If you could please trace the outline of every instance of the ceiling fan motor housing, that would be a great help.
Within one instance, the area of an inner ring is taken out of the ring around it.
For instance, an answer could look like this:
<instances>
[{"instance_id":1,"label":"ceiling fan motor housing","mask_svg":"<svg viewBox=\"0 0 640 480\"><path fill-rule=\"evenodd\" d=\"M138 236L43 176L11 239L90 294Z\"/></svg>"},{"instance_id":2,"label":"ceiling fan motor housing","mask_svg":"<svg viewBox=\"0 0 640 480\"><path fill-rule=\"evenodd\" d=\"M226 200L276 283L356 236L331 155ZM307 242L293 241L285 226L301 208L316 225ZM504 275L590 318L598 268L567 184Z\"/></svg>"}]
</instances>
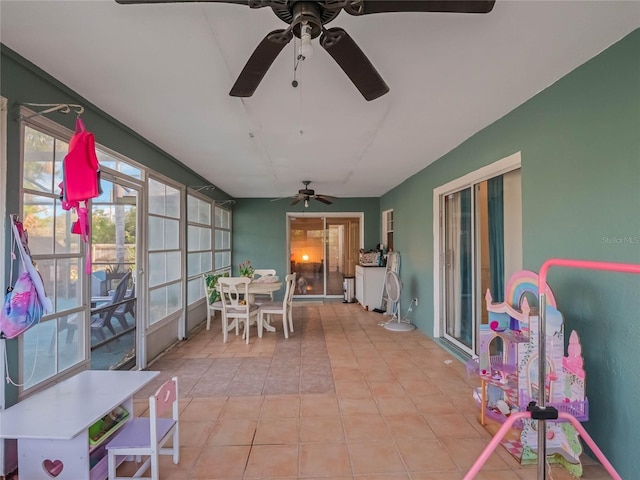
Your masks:
<instances>
[{"instance_id":1,"label":"ceiling fan motor housing","mask_svg":"<svg viewBox=\"0 0 640 480\"><path fill-rule=\"evenodd\" d=\"M305 24L309 27L308 31L313 39L317 38L322 32L323 25L331 21L340 13L340 9L330 10L323 8L321 2L304 0L288 2L286 8L272 6L275 15L285 22L291 25L294 36L300 39L302 34L302 25Z\"/></svg>"},{"instance_id":2,"label":"ceiling fan motor housing","mask_svg":"<svg viewBox=\"0 0 640 480\"><path fill-rule=\"evenodd\" d=\"M309 189L308 187L311 182L306 180L302 182L305 186L305 188L298 190L298 194L300 195L304 195L306 197L311 197L315 195L315 191L313 189Z\"/></svg>"}]
</instances>

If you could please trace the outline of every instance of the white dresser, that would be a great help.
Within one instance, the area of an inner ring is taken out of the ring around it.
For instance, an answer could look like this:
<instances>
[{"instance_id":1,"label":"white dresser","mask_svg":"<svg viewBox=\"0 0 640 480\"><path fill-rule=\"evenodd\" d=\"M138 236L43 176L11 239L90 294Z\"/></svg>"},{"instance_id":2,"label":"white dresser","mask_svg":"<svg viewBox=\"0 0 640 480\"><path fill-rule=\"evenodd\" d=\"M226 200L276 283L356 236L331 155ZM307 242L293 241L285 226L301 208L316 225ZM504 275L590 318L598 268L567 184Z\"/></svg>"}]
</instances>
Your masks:
<instances>
[{"instance_id":1,"label":"white dresser","mask_svg":"<svg viewBox=\"0 0 640 480\"><path fill-rule=\"evenodd\" d=\"M355 292L357 301L366 309L371 310L380 308L382 301L383 285L386 271L386 267L364 267L356 264L355 271Z\"/></svg>"}]
</instances>

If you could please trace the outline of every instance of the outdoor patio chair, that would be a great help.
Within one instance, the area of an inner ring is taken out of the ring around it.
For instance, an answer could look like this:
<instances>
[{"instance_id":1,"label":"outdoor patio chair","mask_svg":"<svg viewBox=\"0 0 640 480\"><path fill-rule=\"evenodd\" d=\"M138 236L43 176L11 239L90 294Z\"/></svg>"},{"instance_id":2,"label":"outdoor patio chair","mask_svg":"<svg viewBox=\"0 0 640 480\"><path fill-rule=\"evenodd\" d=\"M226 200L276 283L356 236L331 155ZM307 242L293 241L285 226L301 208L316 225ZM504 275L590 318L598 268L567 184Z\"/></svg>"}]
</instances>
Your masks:
<instances>
[{"instance_id":1,"label":"outdoor patio chair","mask_svg":"<svg viewBox=\"0 0 640 480\"><path fill-rule=\"evenodd\" d=\"M91 331L99 341L106 341L106 336L103 329L106 328L115 336L116 332L112 324L112 320L115 316L117 320L116 311L121 305L117 304L124 299L126 292L128 283L131 276L131 272L128 272L120 281L114 290L111 297L110 301L106 304L95 306L101 310L91 316Z\"/></svg>"}]
</instances>

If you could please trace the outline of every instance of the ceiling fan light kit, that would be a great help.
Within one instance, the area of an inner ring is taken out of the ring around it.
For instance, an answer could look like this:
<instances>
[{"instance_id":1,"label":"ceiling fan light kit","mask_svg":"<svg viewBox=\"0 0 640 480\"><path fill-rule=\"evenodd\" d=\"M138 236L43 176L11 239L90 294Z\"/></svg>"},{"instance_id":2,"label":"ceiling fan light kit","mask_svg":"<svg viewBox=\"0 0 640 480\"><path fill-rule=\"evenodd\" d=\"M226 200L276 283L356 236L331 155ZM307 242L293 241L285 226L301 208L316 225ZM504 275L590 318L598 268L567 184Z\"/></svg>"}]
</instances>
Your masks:
<instances>
[{"instance_id":1,"label":"ceiling fan light kit","mask_svg":"<svg viewBox=\"0 0 640 480\"><path fill-rule=\"evenodd\" d=\"M473 13L479 14L488 13L493 9L496 0L115 0L121 4L142 4L200 2L241 4L254 8L270 7L276 16L289 25L286 29L275 30L267 34L254 51L230 91L230 96L241 97L248 97L252 96L270 67L284 47L295 37L301 40L298 55L301 60L310 58L313 54L311 40L320 36L320 44L341 68L367 101L373 100L387 93L389 88L368 58L346 31L340 28L325 28L325 25L335 19L342 10L353 16L395 12L428 12Z\"/></svg>"}]
</instances>

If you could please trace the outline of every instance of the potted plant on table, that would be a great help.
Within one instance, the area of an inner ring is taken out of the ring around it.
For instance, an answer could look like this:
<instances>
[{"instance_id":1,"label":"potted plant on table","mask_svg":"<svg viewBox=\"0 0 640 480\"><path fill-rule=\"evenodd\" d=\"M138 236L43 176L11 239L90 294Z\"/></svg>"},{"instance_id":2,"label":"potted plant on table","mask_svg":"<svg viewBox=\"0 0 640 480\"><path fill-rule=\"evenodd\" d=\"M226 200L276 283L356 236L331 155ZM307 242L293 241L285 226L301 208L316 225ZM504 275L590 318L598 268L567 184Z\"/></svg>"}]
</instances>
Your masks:
<instances>
[{"instance_id":1,"label":"potted plant on table","mask_svg":"<svg viewBox=\"0 0 640 480\"><path fill-rule=\"evenodd\" d=\"M254 274L255 269L254 268L251 264L250 260L243 261L245 262L239 264L239 270L240 276L252 278Z\"/></svg>"}]
</instances>

